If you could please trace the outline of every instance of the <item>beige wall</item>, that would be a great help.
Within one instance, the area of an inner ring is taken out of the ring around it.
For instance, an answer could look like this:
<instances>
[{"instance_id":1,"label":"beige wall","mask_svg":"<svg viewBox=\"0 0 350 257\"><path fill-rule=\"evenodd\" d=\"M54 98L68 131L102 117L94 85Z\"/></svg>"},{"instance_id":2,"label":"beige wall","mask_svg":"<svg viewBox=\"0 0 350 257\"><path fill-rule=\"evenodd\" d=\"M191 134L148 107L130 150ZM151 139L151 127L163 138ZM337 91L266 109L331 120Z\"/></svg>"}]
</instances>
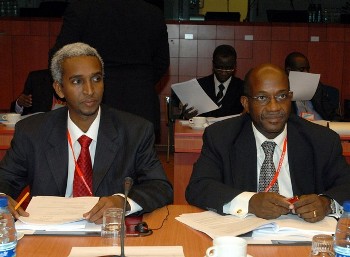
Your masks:
<instances>
[{"instance_id":1,"label":"beige wall","mask_svg":"<svg viewBox=\"0 0 350 257\"><path fill-rule=\"evenodd\" d=\"M202 9L200 9L200 14L204 14L208 11L227 12L227 11L232 12L240 12L241 16L241 21L246 18L247 10L247 4L248 0L199 0L203 3L204 1L204 5ZM228 8L229 6L229 10L227 10Z\"/></svg>"}]
</instances>

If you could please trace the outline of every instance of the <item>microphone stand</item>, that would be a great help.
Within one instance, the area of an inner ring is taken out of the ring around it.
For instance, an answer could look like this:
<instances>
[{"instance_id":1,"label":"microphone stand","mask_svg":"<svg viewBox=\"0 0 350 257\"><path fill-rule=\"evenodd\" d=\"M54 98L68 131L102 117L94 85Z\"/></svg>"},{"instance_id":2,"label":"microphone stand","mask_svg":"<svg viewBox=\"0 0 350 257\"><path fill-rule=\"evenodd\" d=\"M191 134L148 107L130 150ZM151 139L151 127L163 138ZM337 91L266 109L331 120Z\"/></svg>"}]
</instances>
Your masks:
<instances>
[{"instance_id":1,"label":"microphone stand","mask_svg":"<svg viewBox=\"0 0 350 257\"><path fill-rule=\"evenodd\" d=\"M125 189L124 196L125 194L124 202L122 218L121 223L121 253L120 255L116 255L116 257L125 257L124 249L125 233L125 216L127 200L128 195L133 183L133 179L129 177L126 177L124 183L124 191Z\"/></svg>"}]
</instances>

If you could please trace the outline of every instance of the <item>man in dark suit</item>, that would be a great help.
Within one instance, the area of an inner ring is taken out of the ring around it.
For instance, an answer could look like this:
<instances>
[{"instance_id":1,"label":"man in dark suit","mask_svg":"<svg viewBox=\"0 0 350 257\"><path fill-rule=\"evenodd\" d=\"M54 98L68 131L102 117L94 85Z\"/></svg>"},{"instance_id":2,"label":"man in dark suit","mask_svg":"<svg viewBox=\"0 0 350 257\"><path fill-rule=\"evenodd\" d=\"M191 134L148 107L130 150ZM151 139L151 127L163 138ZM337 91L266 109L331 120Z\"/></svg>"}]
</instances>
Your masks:
<instances>
[{"instance_id":1,"label":"man in dark suit","mask_svg":"<svg viewBox=\"0 0 350 257\"><path fill-rule=\"evenodd\" d=\"M276 218L291 211L295 213L308 222L317 222L329 214L339 214L339 209L344 200L350 199L350 168L342 155L342 148L339 137L336 133L325 127L314 124L290 113L292 94L289 90L288 78L285 72L275 65L265 64L257 67L249 72L245 80L244 95L241 100L247 114L220 122L214 124L206 128L203 137L203 145L201 155L195 164L189 184L186 190L186 198L189 203L205 209L213 210L221 214L225 213L243 217L249 213L267 219ZM297 194L300 199L293 204L289 199ZM264 149L266 145L273 146L266 154Z\"/></svg>"},{"instance_id":2,"label":"man in dark suit","mask_svg":"<svg viewBox=\"0 0 350 257\"><path fill-rule=\"evenodd\" d=\"M49 195L70 197L92 195L101 197L97 204L84 217L90 221L101 224L104 209L111 207L123 207L124 177L130 177L134 179L134 185L129 193L128 202L128 209L133 213L140 213L149 212L172 202L173 192L154 149L154 135L152 123L140 117L100 105L103 93L103 61L95 49L83 43L68 44L57 52L53 58L51 68L56 93L67 101L67 106L53 111L29 117L17 123L14 137L11 143L11 147L0 164L0 192L6 193L10 199L10 209L14 216L29 215L20 208L16 211L12 208L17 204L12 198L16 199L22 190L29 184L32 195ZM90 174L85 174L89 169L79 164L80 154L83 149L78 141L83 137L92 139L88 150L90 157L86 160L92 163L92 170ZM82 194L75 191L78 183L89 193Z\"/></svg>"},{"instance_id":3,"label":"man in dark suit","mask_svg":"<svg viewBox=\"0 0 350 257\"><path fill-rule=\"evenodd\" d=\"M15 112L24 115L39 112L46 112L59 107L62 107L65 103L63 99L61 99L56 95L52 86L53 81L49 69L41 70L32 71L28 74L22 94L17 98L17 100L11 103L11 112Z\"/></svg>"},{"instance_id":4,"label":"man in dark suit","mask_svg":"<svg viewBox=\"0 0 350 257\"><path fill-rule=\"evenodd\" d=\"M297 101L292 103L293 112L302 117L302 113L309 114L313 116L315 120L321 120L321 119L333 121L340 121L342 118L340 114L339 106L339 90L333 87L325 85L320 82L312 99L308 101ZM290 71L309 72L310 70L310 66L309 61L305 55L299 52L292 52L286 57L285 62L285 70L288 75Z\"/></svg>"},{"instance_id":5,"label":"man in dark suit","mask_svg":"<svg viewBox=\"0 0 350 257\"><path fill-rule=\"evenodd\" d=\"M213 62L213 74L209 75L209 76L198 79L198 82L205 92L220 108L206 113L201 114L198 116L211 117L221 117L230 115L239 114L242 112L243 108L240 102L240 98L243 93L243 81L240 79L234 76L234 74L237 64L237 55L235 49L229 45L220 45L214 50L212 64ZM192 107L188 108L187 103L183 107L183 118L189 119L197 115L199 112Z\"/></svg>"},{"instance_id":6,"label":"man in dark suit","mask_svg":"<svg viewBox=\"0 0 350 257\"><path fill-rule=\"evenodd\" d=\"M153 123L156 131L160 130L160 109L159 100L155 86L167 70L170 62L167 30L162 11L157 7L142 0L130 0L126 1L118 0L109 1L99 0L79 0L71 3L66 10L62 27L54 46L50 51L50 58L60 48L66 44L77 42L84 42L97 49L105 63L105 90L103 98L103 103L115 108L135 114L145 118Z\"/></svg>"}]
</instances>

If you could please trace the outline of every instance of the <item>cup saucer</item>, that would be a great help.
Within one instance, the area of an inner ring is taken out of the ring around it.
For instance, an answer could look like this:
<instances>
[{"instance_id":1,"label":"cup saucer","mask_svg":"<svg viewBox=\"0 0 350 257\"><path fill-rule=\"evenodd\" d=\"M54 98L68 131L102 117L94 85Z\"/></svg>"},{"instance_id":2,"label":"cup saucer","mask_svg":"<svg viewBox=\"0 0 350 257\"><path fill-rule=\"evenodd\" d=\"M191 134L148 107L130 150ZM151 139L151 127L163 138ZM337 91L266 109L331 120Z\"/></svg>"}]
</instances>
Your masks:
<instances>
[{"instance_id":1,"label":"cup saucer","mask_svg":"<svg viewBox=\"0 0 350 257\"><path fill-rule=\"evenodd\" d=\"M195 124L189 124L190 127L195 130L204 130L206 126L202 125L203 126L195 126Z\"/></svg>"},{"instance_id":2,"label":"cup saucer","mask_svg":"<svg viewBox=\"0 0 350 257\"><path fill-rule=\"evenodd\" d=\"M7 126L7 127L14 128L16 123L11 123L6 121L2 121L4 122L0 122L3 124Z\"/></svg>"}]
</instances>

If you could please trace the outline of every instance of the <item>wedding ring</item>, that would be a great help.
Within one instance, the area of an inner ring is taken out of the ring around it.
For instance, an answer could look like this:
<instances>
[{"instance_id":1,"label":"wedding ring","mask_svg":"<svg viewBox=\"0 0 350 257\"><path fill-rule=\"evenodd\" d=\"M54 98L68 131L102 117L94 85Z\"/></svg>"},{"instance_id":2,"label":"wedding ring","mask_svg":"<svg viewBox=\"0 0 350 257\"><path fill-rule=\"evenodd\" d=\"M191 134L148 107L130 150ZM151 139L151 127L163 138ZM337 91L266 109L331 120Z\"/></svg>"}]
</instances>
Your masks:
<instances>
[{"instance_id":1,"label":"wedding ring","mask_svg":"<svg viewBox=\"0 0 350 257\"><path fill-rule=\"evenodd\" d=\"M316 212L316 210L314 210L313 213L313 217L316 218L317 217Z\"/></svg>"}]
</instances>

